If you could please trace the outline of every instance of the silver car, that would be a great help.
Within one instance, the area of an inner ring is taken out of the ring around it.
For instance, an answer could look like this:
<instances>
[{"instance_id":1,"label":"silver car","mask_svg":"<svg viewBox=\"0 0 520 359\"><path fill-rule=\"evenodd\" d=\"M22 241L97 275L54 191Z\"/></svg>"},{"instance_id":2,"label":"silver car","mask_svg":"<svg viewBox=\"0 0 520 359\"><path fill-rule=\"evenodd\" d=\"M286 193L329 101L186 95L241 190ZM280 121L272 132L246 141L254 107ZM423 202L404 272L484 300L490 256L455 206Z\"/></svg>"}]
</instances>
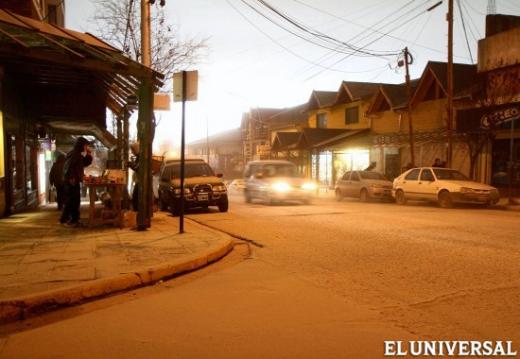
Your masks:
<instances>
[{"instance_id":1,"label":"silver car","mask_svg":"<svg viewBox=\"0 0 520 359\"><path fill-rule=\"evenodd\" d=\"M339 180L338 178L335 188L335 195L337 200L340 201L345 197L353 197L358 198L362 201L367 201L373 198L392 200L392 183L381 174L373 171L348 171Z\"/></svg>"},{"instance_id":2,"label":"silver car","mask_svg":"<svg viewBox=\"0 0 520 359\"><path fill-rule=\"evenodd\" d=\"M270 204L277 202L298 201L309 204L317 188L316 184L303 178L298 174L297 167L292 163L288 161L278 160L263 160L249 162L246 166L244 174L245 185L244 194L246 202L249 203L257 198L265 203Z\"/></svg>"}]
</instances>

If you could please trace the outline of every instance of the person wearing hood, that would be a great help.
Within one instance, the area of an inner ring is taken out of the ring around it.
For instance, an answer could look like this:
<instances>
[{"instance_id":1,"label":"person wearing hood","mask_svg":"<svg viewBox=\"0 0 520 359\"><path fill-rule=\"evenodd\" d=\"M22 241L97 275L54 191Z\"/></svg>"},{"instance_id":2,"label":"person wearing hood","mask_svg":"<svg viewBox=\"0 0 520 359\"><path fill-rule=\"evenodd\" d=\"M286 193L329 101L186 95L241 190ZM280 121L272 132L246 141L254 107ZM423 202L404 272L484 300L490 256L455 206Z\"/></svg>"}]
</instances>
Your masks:
<instances>
[{"instance_id":1,"label":"person wearing hood","mask_svg":"<svg viewBox=\"0 0 520 359\"><path fill-rule=\"evenodd\" d=\"M84 173L84 168L90 165L93 159L89 147L90 142L83 137L79 137L76 142L73 149L67 154L63 168L63 178L65 199L63 212L60 221L63 224L67 223L68 224L74 225L78 224L80 213L80 185L83 181Z\"/></svg>"},{"instance_id":2,"label":"person wearing hood","mask_svg":"<svg viewBox=\"0 0 520 359\"><path fill-rule=\"evenodd\" d=\"M55 187L56 191L57 198L56 199L58 207L58 210L62 210L64 202L64 190L63 173L63 169L65 161L65 155L59 151L57 154L56 160L52 166L49 175L50 185Z\"/></svg>"}]
</instances>

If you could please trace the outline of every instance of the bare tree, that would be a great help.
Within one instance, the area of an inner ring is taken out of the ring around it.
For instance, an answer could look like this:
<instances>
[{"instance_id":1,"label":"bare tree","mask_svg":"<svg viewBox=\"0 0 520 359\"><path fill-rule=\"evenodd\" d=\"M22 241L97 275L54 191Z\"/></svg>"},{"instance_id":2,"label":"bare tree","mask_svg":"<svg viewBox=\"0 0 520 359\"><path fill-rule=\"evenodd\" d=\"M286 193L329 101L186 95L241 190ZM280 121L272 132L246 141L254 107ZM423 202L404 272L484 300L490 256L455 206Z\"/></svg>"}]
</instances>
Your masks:
<instances>
[{"instance_id":1,"label":"bare tree","mask_svg":"<svg viewBox=\"0 0 520 359\"><path fill-rule=\"evenodd\" d=\"M167 22L164 10L157 2L152 8L151 17L151 36L152 68L164 74L169 79L174 72L186 69L199 62L207 49L207 39L179 39L173 25ZM141 58L140 23L140 0L93 0L96 8L95 14L92 19L96 23L98 36L123 51L126 55L139 62Z\"/></svg>"}]
</instances>

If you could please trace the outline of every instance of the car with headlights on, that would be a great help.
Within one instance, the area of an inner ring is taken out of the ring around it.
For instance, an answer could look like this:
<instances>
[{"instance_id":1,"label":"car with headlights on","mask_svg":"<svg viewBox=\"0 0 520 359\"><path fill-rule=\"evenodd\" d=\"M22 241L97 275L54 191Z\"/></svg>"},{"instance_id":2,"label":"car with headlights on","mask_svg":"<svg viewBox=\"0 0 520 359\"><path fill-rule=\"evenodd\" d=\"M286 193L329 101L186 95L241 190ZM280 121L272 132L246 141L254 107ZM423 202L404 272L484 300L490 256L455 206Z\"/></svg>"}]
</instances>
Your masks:
<instances>
[{"instance_id":1,"label":"car with headlights on","mask_svg":"<svg viewBox=\"0 0 520 359\"><path fill-rule=\"evenodd\" d=\"M309 205L317 187L315 183L306 179L299 175L296 165L291 162L282 160L260 160L249 162L246 166L244 173L245 188L244 191L245 200L248 204L257 199L262 201L267 204L280 203L291 201L298 201Z\"/></svg>"},{"instance_id":2,"label":"car with headlights on","mask_svg":"<svg viewBox=\"0 0 520 359\"><path fill-rule=\"evenodd\" d=\"M437 202L440 207L446 208L451 207L455 203L466 203L473 204L492 205L497 203L499 199L499 193L497 189L491 186L470 180L465 175L454 169L446 168L428 167L412 168L405 172L394 180L392 193L395 199L398 204L404 204L409 200L423 200Z\"/></svg>"},{"instance_id":3,"label":"car with headlights on","mask_svg":"<svg viewBox=\"0 0 520 359\"><path fill-rule=\"evenodd\" d=\"M374 171L349 171L337 180L335 187L335 196L338 201L340 201L345 197L354 197L359 199L364 202L374 198L392 200L392 183L383 175Z\"/></svg>"},{"instance_id":4,"label":"car with headlights on","mask_svg":"<svg viewBox=\"0 0 520 359\"><path fill-rule=\"evenodd\" d=\"M185 209L200 207L206 208L210 206L217 206L220 212L227 212L229 206L227 189L223 182L220 174L215 175L213 171L209 165L201 159L185 159L185 180L184 184L185 204ZM163 162L160 173L158 191L160 210L166 210L170 209L174 215L178 215L180 211L181 190L180 185L180 160L176 159L168 159Z\"/></svg>"}]
</instances>

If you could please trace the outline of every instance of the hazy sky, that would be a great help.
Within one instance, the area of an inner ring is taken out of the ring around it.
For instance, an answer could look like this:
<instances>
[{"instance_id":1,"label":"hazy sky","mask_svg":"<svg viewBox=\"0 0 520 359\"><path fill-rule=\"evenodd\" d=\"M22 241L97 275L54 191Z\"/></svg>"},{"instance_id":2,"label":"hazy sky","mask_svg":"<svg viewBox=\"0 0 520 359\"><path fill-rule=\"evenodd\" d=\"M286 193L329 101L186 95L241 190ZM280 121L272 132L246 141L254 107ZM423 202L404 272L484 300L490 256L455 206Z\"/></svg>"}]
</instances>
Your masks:
<instances>
[{"instance_id":1,"label":"hazy sky","mask_svg":"<svg viewBox=\"0 0 520 359\"><path fill-rule=\"evenodd\" d=\"M395 68L397 56L386 58L353 56L343 60L346 55L314 45L277 27L253 11L240 0L166 0L166 9L170 22L175 25L181 38L208 38L209 54L199 66L199 101L189 105L187 116L187 141L205 137L207 120L210 134L239 126L241 113L252 107L288 107L307 101L312 89L337 90L342 80L398 83L403 81L403 71ZM370 50L396 52L408 46L416 61L411 67L412 78L419 77L427 60L446 61L447 27L445 16L448 0L430 12L424 11L439 0L266 0L272 5L303 24L343 42L363 46L380 36L362 37L370 34L365 28L375 28L382 33L390 34L367 46ZM461 6L474 63L477 50L476 39L483 38L487 0L461 0ZM89 20L95 9L89 0L66 0L67 27L95 33L95 28ZM156 136L158 141L171 140L177 144L179 136L180 110L176 106L170 113L157 113L162 119ZM456 4L454 52L456 62L471 63L458 8ZM496 0L497 13L520 15L520 2L516 0ZM259 4L254 0L243 0L250 4Z\"/></svg>"}]
</instances>

